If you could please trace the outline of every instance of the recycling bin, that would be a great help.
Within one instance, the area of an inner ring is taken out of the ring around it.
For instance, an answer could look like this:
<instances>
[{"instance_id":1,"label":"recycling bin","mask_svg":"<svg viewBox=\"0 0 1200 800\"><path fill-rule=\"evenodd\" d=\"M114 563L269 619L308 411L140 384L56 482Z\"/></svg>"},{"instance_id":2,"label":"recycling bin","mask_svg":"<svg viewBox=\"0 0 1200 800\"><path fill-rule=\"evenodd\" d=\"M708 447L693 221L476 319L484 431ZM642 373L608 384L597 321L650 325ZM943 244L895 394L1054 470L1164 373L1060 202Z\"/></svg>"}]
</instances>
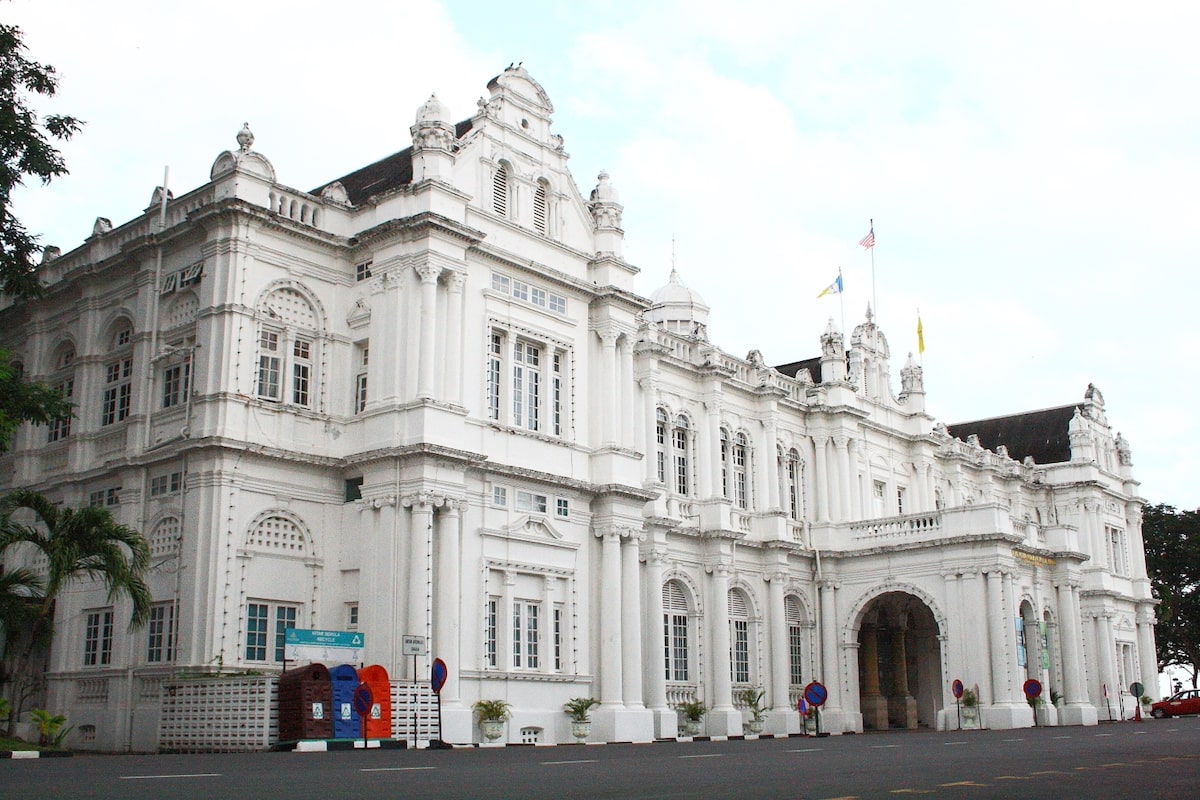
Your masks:
<instances>
[{"instance_id":1,"label":"recycling bin","mask_svg":"<svg viewBox=\"0 0 1200 800\"><path fill-rule=\"evenodd\" d=\"M369 687L372 697L372 703L366 722L366 738L387 739L392 737L391 686L386 668L380 665L369 665L358 670L359 682Z\"/></svg>"},{"instance_id":2,"label":"recycling bin","mask_svg":"<svg viewBox=\"0 0 1200 800\"><path fill-rule=\"evenodd\" d=\"M360 683L357 671L354 666L346 664L336 666L329 670L332 697L333 719L333 738L340 739L361 738L363 735L360 718L355 708L354 693Z\"/></svg>"},{"instance_id":3,"label":"recycling bin","mask_svg":"<svg viewBox=\"0 0 1200 800\"><path fill-rule=\"evenodd\" d=\"M280 677L278 693L279 713L279 741L294 741L304 739L327 739L333 737L333 719L332 690L329 671L323 664L316 663L284 672Z\"/></svg>"}]
</instances>

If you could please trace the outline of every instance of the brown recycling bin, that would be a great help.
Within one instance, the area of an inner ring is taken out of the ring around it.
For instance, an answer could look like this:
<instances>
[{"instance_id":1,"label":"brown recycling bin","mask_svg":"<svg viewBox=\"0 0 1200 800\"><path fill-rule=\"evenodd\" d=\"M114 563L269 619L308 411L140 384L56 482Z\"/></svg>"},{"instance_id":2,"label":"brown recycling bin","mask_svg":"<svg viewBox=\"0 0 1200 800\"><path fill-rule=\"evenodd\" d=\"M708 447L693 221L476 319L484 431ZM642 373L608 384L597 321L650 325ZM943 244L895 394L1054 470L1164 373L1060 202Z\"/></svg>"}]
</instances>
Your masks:
<instances>
[{"instance_id":1,"label":"brown recycling bin","mask_svg":"<svg viewBox=\"0 0 1200 800\"><path fill-rule=\"evenodd\" d=\"M333 737L332 700L331 684L328 670L324 665L316 663L282 673L279 682L279 741L292 741L304 739L329 739Z\"/></svg>"}]
</instances>

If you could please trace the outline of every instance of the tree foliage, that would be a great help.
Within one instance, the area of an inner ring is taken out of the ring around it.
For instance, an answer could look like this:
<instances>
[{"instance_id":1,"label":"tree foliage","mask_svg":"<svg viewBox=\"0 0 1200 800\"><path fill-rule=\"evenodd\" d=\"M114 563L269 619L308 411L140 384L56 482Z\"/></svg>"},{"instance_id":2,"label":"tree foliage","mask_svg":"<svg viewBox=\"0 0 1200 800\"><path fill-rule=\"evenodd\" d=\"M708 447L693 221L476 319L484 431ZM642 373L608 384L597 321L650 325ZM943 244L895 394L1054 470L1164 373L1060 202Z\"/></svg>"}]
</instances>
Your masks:
<instances>
[{"instance_id":1,"label":"tree foliage","mask_svg":"<svg viewBox=\"0 0 1200 800\"><path fill-rule=\"evenodd\" d=\"M1178 511L1172 506L1160 504L1144 507L1143 512L1143 535L1147 566L1155 593L1161 602L1157 609L1156 639L1159 667L1178 666L1191 670L1193 687L1197 682L1197 672L1200 667L1200 511Z\"/></svg>"},{"instance_id":2,"label":"tree foliage","mask_svg":"<svg viewBox=\"0 0 1200 800\"><path fill-rule=\"evenodd\" d=\"M54 67L28 60L20 29L9 25L0 25L0 214L0 290L19 297L34 296L42 290L36 275L35 255L39 252L38 237L29 233L12 212L12 192L28 178L37 178L44 184L68 172L63 158L53 141L66 141L81 128L81 120L65 115L48 115L40 119L27 100L31 94L52 97L57 91L58 77Z\"/></svg>"},{"instance_id":3,"label":"tree foliage","mask_svg":"<svg viewBox=\"0 0 1200 800\"><path fill-rule=\"evenodd\" d=\"M15 617L1 621L5 630L14 632L5 659L6 673L14 703L8 726L22 711L23 703L39 691L43 677L38 663L53 635L55 601L74 581L97 580L106 587L110 604L127 598L132 607L130 629L142 626L149 618L152 596L144 578L150 563L149 545L140 532L116 522L109 511L102 507L69 508L57 506L44 496L31 490L16 490L0 501L0 557L13 547L34 547L46 562L45 574L34 579L24 572L25 586L19 592L33 599L21 605ZM10 578L19 572L6 573Z\"/></svg>"},{"instance_id":4,"label":"tree foliage","mask_svg":"<svg viewBox=\"0 0 1200 800\"><path fill-rule=\"evenodd\" d=\"M37 236L30 234L15 215L12 208L13 191L30 177L45 184L67 172L63 157L54 144L71 138L81 127L82 122L71 116L50 114L41 119L28 102L31 96L51 97L57 92L58 77L53 67L29 60L20 29L14 26L0 24L0 289L17 299L38 296L43 289L36 273L35 257L40 249ZM22 422L44 422L69 414L69 406L59 393L42 384L29 382L10 365L10 355L0 349L0 452L6 450L14 430Z\"/></svg>"}]
</instances>

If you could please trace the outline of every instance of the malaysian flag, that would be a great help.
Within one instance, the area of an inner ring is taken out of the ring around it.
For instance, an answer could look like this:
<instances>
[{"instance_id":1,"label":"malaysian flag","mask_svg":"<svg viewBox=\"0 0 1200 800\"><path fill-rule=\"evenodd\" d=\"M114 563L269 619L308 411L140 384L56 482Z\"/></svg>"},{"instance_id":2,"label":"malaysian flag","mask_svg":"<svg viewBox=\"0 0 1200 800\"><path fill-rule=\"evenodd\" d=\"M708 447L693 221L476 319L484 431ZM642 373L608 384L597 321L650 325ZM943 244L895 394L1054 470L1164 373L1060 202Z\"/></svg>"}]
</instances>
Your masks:
<instances>
[{"instance_id":1,"label":"malaysian flag","mask_svg":"<svg viewBox=\"0 0 1200 800\"><path fill-rule=\"evenodd\" d=\"M870 249L875 245L875 237L872 226L868 234L861 239L859 243L863 248Z\"/></svg>"}]
</instances>

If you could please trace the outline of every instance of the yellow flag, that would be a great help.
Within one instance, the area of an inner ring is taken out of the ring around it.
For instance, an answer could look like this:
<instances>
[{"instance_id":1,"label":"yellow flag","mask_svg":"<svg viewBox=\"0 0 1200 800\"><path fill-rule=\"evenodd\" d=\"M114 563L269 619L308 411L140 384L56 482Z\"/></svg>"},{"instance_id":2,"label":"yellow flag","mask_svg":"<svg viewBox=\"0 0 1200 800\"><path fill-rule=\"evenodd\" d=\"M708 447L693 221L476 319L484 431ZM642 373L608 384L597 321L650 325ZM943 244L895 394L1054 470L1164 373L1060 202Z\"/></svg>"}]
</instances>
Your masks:
<instances>
[{"instance_id":1,"label":"yellow flag","mask_svg":"<svg viewBox=\"0 0 1200 800\"><path fill-rule=\"evenodd\" d=\"M919 313L918 316L917 330L918 348L919 354L923 354L925 347L923 333L923 326Z\"/></svg>"}]
</instances>

